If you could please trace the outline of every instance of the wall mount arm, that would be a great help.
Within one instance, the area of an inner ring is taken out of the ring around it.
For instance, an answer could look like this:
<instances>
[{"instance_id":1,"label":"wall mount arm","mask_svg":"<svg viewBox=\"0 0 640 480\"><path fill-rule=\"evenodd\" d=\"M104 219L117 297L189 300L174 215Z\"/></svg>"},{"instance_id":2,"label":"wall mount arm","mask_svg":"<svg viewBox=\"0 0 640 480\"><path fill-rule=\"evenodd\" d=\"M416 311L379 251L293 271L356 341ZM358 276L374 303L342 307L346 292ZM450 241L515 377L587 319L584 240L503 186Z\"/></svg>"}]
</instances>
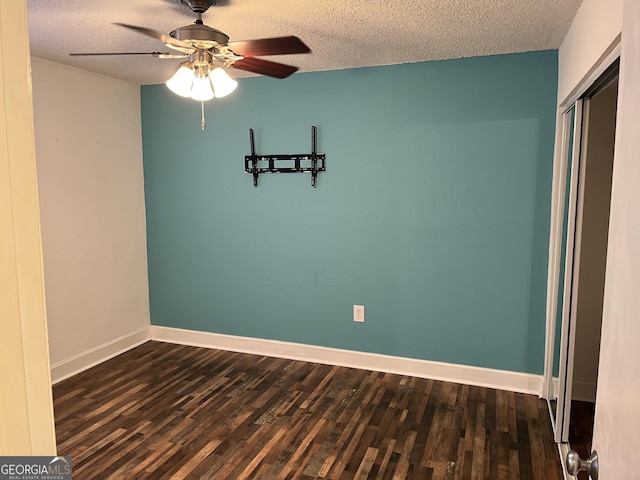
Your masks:
<instances>
[{"instance_id":1,"label":"wall mount arm","mask_svg":"<svg viewBox=\"0 0 640 480\"><path fill-rule=\"evenodd\" d=\"M311 173L311 185L315 188L317 185L317 173L326 171L326 161L325 154L321 154L317 153L317 131L316 126L312 126L311 135L311 154L289 154L257 155L255 152L255 145L253 129L249 128L249 137L250 141L251 155L245 156L245 173L252 173L254 186L257 187L259 174L264 173Z\"/></svg>"}]
</instances>

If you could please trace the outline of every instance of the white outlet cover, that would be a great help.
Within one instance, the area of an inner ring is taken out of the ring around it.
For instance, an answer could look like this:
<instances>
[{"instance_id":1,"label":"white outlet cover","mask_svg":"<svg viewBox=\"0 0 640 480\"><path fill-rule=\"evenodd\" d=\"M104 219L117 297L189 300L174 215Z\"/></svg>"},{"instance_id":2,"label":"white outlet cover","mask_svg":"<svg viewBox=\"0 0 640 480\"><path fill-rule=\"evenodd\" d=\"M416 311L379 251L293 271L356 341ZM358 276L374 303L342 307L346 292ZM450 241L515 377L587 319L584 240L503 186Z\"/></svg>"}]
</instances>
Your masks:
<instances>
[{"instance_id":1,"label":"white outlet cover","mask_svg":"<svg viewBox=\"0 0 640 480\"><path fill-rule=\"evenodd\" d=\"M354 305L353 308L353 320L356 322L364 322L365 313L364 306L362 305Z\"/></svg>"}]
</instances>

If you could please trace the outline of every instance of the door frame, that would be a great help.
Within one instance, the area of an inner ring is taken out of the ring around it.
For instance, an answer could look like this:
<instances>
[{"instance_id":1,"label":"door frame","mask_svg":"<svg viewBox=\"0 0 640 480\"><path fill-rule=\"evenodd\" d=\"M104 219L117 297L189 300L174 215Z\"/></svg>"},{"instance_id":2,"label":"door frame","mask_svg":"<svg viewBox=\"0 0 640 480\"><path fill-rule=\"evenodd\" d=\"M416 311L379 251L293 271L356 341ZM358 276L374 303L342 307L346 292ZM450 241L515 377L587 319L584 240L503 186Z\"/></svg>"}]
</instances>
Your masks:
<instances>
[{"instance_id":1,"label":"door frame","mask_svg":"<svg viewBox=\"0 0 640 480\"><path fill-rule=\"evenodd\" d=\"M553 424L554 430L554 440L558 443L568 441L568 430L571 406L575 343L575 315L577 304L577 294L579 282L581 234L582 228L582 217L584 198L584 183L585 173L583 153L585 143L583 133L587 129L586 121L588 117L588 99L578 98L571 108L575 108L573 126L573 141L571 145L567 144L566 149L572 151L570 166L566 156L563 163L566 173L564 177L566 186L566 174L570 175L568 211L564 218L564 207L562 211L562 219L567 221L567 235L565 249L565 262L562 298L563 298L561 322L562 326L560 344L560 365L556 414ZM555 280L559 285L559 274ZM567 135L567 142L571 136Z\"/></svg>"},{"instance_id":2,"label":"door frame","mask_svg":"<svg viewBox=\"0 0 640 480\"><path fill-rule=\"evenodd\" d=\"M556 137L554 158L549 246L547 290L545 361L542 394L549 404L549 412L554 431L554 437L560 451L561 459L564 459L569 449L564 438L568 439L568 429L569 417L565 398L570 398L571 386L566 377L567 373L573 370L573 350L576 333L570 329L570 309L574 299L563 304L559 391L556 412L562 412L561 421L557 422L550 403L554 396L553 368L556 320L556 311L559 297L558 292L560 265L566 179L568 143L570 137L567 133L565 115L574 104L582 110L581 99L601 76L620 58L621 46L621 34L614 41L571 93L558 104L556 123ZM583 130L581 123L583 115L576 107L574 138L574 146L578 146L578 152L574 149L572 159L573 164L583 163L579 157L583 141L580 134ZM565 272L564 299L571 299L567 294L571 286L571 276L579 273L574 270L575 265L567 255ZM574 207L568 223L574 225L581 210L582 199L578 196L577 203L572 200ZM579 195L572 179L572 195ZM585 170L580 168L572 169L572 173L576 170L576 188L578 187L577 170ZM573 251L571 259L580 257ZM563 386L569 384L568 394ZM567 252L571 242L567 241Z\"/></svg>"}]
</instances>

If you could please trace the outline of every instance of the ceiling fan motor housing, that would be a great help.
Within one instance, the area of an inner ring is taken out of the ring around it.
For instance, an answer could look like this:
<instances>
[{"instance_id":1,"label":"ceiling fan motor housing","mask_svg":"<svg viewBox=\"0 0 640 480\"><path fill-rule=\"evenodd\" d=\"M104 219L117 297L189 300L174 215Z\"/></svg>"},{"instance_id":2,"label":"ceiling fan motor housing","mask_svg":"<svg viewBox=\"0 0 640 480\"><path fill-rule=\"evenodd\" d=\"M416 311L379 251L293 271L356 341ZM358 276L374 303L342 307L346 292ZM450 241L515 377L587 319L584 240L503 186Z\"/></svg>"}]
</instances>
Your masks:
<instances>
[{"instance_id":1,"label":"ceiling fan motor housing","mask_svg":"<svg viewBox=\"0 0 640 480\"><path fill-rule=\"evenodd\" d=\"M214 42L218 44L225 44L229 42L229 37L222 32L206 25L200 24L194 24L178 28L170 33L171 37L182 41L205 42Z\"/></svg>"},{"instance_id":2,"label":"ceiling fan motor housing","mask_svg":"<svg viewBox=\"0 0 640 480\"><path fill-rule=\"evenodd\" d=\"M182 4L183 4L189 8L195 13L200 13L200 14L204 13L212 6L216 4L216 0L180 0Z\"/></svg>"}]
</instances>

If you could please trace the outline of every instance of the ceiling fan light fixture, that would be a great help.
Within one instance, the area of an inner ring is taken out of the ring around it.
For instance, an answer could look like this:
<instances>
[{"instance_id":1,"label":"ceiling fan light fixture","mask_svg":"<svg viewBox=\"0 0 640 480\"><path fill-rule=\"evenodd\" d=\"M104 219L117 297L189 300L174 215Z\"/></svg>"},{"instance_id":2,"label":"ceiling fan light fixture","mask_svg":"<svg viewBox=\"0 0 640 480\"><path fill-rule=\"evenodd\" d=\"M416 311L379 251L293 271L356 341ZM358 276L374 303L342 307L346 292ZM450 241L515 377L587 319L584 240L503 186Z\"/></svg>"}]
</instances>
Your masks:
<instances>
[{"instance_id":1,"label":"ceiling fan light fixture","mask_svg":"<svg viewBox=\"0 0 640 480\"><path fill-rule=\"evenodd\" d=\"M176 94L183 97L188 98L192 96L192 89L194 81L194 72L189 62L186 62L181 64L175 74L168 80L166 82L167 87Z\"/></svg>"},{"instance_id":2,"label":"ceiling fan light fixture","mask_svg":"<svg viewBox=\"0 0 640 480\"><path fill-rule=\"evenodd\" d=\"M209 76L211 82L213 86L214 93L216 98L221 98L230 94L236 89L238 84L236 80L232 79L221 67L216 67L210 71Z\"/></svg>"},{"instance_id":3,"label":"ceiling fan light fixture","mask_svg":"<svg viewBox=\"0 0 640 480\"><path fill-rule=\"evenodd\" d=\"M230 94L237 88L237 82L233 79L221 68L212 63L197 57L195 61L183 62L172 77L166 83L167 87L176 94L183 97L193 99L197 101L207 101L216 98L220 98Z\"/></svg>"},{"instance_id":4,"label":"ceiling fan light fixture","mask_svg":"<svg viewBox=\"0 0 640 480\"><path fill-rule=\"evenodd\" d=\"M194 76L191 91L190 98L199 101L206 101L210 100L214 98L214 93L211 82L207 76L202 77L198 76Z\"/></svg>"}]
</instances>

